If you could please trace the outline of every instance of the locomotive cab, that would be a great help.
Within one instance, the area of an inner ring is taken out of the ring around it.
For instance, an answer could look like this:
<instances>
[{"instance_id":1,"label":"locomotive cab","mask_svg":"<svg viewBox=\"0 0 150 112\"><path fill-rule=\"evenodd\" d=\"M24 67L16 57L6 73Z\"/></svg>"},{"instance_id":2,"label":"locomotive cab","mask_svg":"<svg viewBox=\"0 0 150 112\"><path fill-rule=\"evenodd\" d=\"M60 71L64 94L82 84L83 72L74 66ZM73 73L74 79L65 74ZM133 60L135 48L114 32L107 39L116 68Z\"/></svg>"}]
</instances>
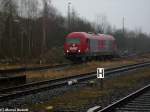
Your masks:
<instances>
[{"instance_id":1,"label":"locomotive cab","mask_svg":"<svg viewBox=\"0 0 150 112\"><path fill-rule=\"evenodd\" d=\"M68 49L65 51L68 53L80 53L81 51L80 46L81 42L80 38L66 38L66 42Z\"/></svg>"},{"instance_id":2,"label":"locomotive cab","mask_svg":"<svg viewBox=\"0 0 150 112\"><path fill-rule=\"evenodd\" d=\"M85 35L81 33L76 32L74 33L69 34L65 39L64 50L64 52L65 56L70 57L71 56L76 57L80 57L84 54L86 53L84 52L88 52L89 47L88 49L88 40L85 36L84 38Z\"/></svg>"}]
</instances>

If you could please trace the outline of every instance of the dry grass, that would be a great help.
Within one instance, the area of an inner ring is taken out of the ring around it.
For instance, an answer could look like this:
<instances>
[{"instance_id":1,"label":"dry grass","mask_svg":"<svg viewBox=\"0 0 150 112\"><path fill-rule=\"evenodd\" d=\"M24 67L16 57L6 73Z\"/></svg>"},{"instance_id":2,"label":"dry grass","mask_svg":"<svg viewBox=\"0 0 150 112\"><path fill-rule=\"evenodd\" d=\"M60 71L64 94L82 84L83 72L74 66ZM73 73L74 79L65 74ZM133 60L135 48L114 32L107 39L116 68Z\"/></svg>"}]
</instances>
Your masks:
<instances>
[{"instance_id":1,"label":"dry grass","mask_svg":"<svg viewBox=\"0 0 150 112\"><path fill-rule=\"evenodd\" d=\"M14 65L6 64L0 64L0 70L10 69L19 68L23 66L24 65L12 64Z\"/></svg>"},{"instance_id":2,"label":"dry grass","mask_svg":"<svg viewBox=\"0 0 150 112\"><path fill-rule=\"evenodd\" d=\"M60 65L58 64L0 64L0 70L14 69L24 67L34 67L47 66L51 66Z\"/></svg>"},{"instance_id":3,"label":"dry grass","mask_svg":"<svg viewBox=\"0 0 150 112\"><path fill-rule=\"evenodd\" d=\"M79 90L79 91L68 92L63 95L64 96L59 96L54 98L50 101L47 103L40 105L35 105L31 106L31 109L44 109L48 106L53 106L55 108L61 107L66 108L80 108L89 103L94 99L96 99L102 96L108 95L109 94L113 91L117 89L122 89L126 90L132 87L134 87L138 84L143 82L144 81L149 81L150 79L150 68L146 68L141 70L135 71L134 71L131 73L130 73L127 75L122 76L109 79L107 79L104 81L105 83L103 91L102 92L99 86L90 87L90 86Z\"/></svg>"}]
</instances>

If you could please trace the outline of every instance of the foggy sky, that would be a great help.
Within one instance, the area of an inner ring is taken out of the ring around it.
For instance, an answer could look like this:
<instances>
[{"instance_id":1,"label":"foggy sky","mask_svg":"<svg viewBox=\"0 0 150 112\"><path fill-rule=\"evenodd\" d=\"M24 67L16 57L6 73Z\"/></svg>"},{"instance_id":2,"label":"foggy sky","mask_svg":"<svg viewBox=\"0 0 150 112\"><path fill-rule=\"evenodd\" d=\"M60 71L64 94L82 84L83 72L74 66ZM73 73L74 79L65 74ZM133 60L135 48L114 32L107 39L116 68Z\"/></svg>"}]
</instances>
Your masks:
<instances>
[{"instance_id":1,"label":"foggy sky","mask_svg":"<svg viewBox=\"0 0 150 112\"><path fill-rule=\"evenodd\" d=\"M106 15L107 17L107 19L112 26L116 26L118 28L122 28L122 21L124 16L125 18L125 27L131 30L133 30L141 28L143 32L145 32L150 33L150 0L57 0L52 0L52 4L65 16L67 15L67 7L68 1L69 1L73 4L70 5L76 10L80 17L84 17L88 20L92 21L96 21L97 16L102 15Z\"/></svg>"}]
</instances>

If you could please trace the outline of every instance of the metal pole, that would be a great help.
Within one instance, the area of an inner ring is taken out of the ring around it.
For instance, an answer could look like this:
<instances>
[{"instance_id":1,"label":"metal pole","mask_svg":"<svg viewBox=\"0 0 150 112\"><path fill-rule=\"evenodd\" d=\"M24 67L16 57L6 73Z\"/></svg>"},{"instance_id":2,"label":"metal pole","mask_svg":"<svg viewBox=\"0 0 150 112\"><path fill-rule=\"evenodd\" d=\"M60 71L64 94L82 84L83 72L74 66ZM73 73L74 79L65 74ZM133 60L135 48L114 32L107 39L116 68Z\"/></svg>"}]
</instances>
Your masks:
<instances>
[{"instance_id":1,"label":"metal pole","mask_svg":"<svg viewBox=\"0 0 150 112\"><path fill-rule=\"evenodd\" d=\"M103 80L101 77L100 84L101 89L102 91L104 87Z\"/></svg>"},{"instance_id":2,"label":"metal pole","mask_svg":"<svg viewBox=\"0 0 150 112\"><path fill-rule=\"evenodd\" d=\"M123 22L122 20L123 24L122 22L123 26L123 33L124 35L125 27L125 18L123 16Z\"/></svg>"},{"instance_id":3,"label":"metal pole","mask_svg":"<svg viewBox=\"0 0 150 112\"><path fill-rule=\"evenodd\" d=\"M70 32L70 10L71 2L68 2L68 32Z\"/></svg>"}]
</instances>

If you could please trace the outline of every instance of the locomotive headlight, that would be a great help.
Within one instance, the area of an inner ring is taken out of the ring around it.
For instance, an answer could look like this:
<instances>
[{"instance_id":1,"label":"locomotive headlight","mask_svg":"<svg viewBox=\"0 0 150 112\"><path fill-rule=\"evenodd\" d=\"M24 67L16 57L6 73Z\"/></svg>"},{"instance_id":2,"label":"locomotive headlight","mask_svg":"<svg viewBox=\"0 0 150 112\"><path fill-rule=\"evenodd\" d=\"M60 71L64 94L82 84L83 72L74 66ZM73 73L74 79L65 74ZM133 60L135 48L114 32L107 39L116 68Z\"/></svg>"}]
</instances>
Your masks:
<instances>
[{"instance_id":1,"label":"locomotive headlight","mask_svg":"<svg viewBox=\"0 0 150 112\"><path fill-rule=\"evenodd\" d=\"M81 52L81 50L78 50L78 52Z\"/></svg>"},{"instance_id":2,"label":"locomotive headlight","mask_svg":"<svg viewBox=\"0 0 150 112\"><path fill-rule=\"evenodd\" d=\"M69 50L67 50L67 53L69 53Z\"/></svg>"}]
</instances>

